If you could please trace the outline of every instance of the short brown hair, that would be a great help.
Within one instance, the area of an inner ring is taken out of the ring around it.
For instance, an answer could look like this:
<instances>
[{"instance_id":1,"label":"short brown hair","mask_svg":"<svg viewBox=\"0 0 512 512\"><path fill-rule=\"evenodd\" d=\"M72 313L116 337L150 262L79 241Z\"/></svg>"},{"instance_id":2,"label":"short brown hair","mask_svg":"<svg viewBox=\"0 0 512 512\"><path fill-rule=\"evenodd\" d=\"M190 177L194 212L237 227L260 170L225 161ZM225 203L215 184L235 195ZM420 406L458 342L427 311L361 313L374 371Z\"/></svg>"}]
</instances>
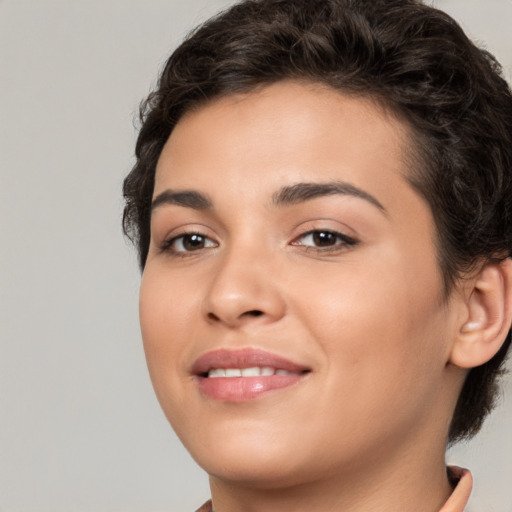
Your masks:
<instances>
[{"instance_id":1,"label":"short brown hair","mask_svg":"<svg viewBox=\"0 0 512 512\"><path fill-rule=\"evenodd\" d=\"M457 23L445 13L415 0L246 0L235 5L198 28L179 46L166 63L157 86L141 107L141 128L136 147L136 163L124 183L125 209L123 223L125 232L138 246L140 266L144 267L149 245L150 208L156 165L162 149L174 127L184 113L220 96L250 91L256 87L287 79L320 82L343 92L371 97L385 105L409 124L415 142L412 151L418 163L407 178L431 206L437 229L439 262L447 293L459 277L480 261L501 260L510 256L512 245L512 95L494 57L471 42ZM497 391L496 381L511 343L510 332L499 353L486 364L470 370L457 404L449 435L451 442L476 434L494 404Z\"/></svg>"}]
</instances>

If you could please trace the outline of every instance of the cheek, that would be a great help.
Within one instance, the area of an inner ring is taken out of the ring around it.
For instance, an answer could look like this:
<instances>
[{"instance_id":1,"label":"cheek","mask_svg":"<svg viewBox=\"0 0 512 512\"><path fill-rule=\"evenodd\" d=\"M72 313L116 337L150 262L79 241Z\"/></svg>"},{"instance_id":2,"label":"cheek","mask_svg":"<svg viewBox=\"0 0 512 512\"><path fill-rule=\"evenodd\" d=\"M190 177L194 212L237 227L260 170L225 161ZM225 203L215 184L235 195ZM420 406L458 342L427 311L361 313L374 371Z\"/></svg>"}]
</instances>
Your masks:
<instances>
[{"instance_id":1,"label":"cheek","mask_svg":"<svg viewBox=\"0 0 512 512\"><path fill-rule=\"evenodd\" d=\"M152 381L158 395L172 380L182 376L186 369L181 365L189 345L186 341L190 335L190 326L195 324L190 320L197 308L191 301L197 301L198 294L192 292L194 286L188 287L177 281L155 265L148 265L144 272L141 284L139 304L140 323L146 358Z\"/></svg>"},{"instance_id":2,"label":"cheek","mask_svg":"<svg viewBox=\"0 0 512 512\"><path fill-rule=\"evenodd\" d=\"M388 258L382 255L381 264L375 264L371 267L354 263L328 271L329 275L315 276L310 273L307 298L301 303L299 315L303 318L312 337L319 341L326 363L332 370L328 375L332 386L337 385L343 394L357 393L363 402L365 396L370 402L381 403L389 402L390 396L403 396L404 400L415 392L427 393L435 387L435 379L440 378L445 362L446 319L438 291L437 268L434 263L421 268L398 257Z\"/></svg>"}]
</instances>

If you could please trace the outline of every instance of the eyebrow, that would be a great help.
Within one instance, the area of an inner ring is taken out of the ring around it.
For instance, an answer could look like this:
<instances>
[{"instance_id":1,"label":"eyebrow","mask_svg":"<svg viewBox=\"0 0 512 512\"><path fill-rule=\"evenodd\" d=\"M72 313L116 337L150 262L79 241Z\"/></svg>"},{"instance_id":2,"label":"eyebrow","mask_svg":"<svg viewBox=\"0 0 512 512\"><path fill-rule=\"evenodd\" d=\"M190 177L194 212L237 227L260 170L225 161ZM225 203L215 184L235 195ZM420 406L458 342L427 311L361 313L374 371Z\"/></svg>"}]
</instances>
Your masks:
<instances>
[{"instance_id":1,"label":"eyebrow","mask_svg":"<svg viewBox=\"0 0 512 512\"><path fill-rule=\"evenodd\" d=\"M160 206L165 204L174 205L200 210L207 210L213 208L213 201L207 196L201 193L191 190L175 191L168 189L156 196L151 205L151 211L153 211Z\"/></svg>"},{"instance_id":2,"label":"eyebrow","mask_svg":"<svg viewBox=\"0 0 512 512\"><path fill-rule=\"evenodd\" d=\"M277 207L283 207L297 204L321 197L333 195L345 195L359 198L367 201L386 214L386 209L374 196L352 184L342 181L335 181L324 183L299 183L284 187L272 195L272 204ZM151 205L151 211L165 204L178 206L200 210L208 210L213 209L213 201L206 195L193 190L188 190L176 191L171 189L167 189L154 198Z\"/></svg>"},{"instance_id":3,"label":"eyebrow","mask_svg":"<svg viewBox=\"0 0 512 512\"><path fill-rule=\"evenodd\" d=\"M292 205L311 200L320 197L334 195L346 195L356 197L367 201L386 214L386 209L377 198L365 191L349 183L342 181L334 181L325 183L299 183L289 186L284 187L273 195L273 204L277 206L285 206Z\"/></svg>"}]
</instances>

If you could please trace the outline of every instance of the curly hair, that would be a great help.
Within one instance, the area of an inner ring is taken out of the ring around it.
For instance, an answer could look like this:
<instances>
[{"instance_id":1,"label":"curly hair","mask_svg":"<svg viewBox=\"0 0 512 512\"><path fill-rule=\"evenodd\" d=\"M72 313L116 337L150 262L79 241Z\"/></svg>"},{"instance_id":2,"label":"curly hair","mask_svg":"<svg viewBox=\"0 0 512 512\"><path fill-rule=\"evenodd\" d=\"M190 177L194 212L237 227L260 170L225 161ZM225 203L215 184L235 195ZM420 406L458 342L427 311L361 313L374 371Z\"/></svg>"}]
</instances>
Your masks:
<instances>
[{"instance_id":1,"label":"curly hair","mask_svg":"<svg viewBox=\"0 0 512 512\"><path fill-rule=\"evenodd\" d=\"M512 94L494 57L471 42L457 23L445 13L416 0L244 0L219 14L191 33L169 58L161 74L156 88L140 106L141 127L136 146L136 163L124 182L125 209L123 220L124 231L138 247L140 267L144 268L149 246L150 208L157 162L163 147L176 124L185 113L221 96L245 92L283 80L298 80L326 84L342 92L371 98L388 108L408 124L414 145L408 149L415 163L406 178L431 206L437 231L437 253L447 296L459 278L481 261L501 261L512 254ZM455 409L449 434L450 443L477 433L497 399L497 384L511 341L510 331L501 349L488 363L469 371Z\"/></svg>"}]
</instances>

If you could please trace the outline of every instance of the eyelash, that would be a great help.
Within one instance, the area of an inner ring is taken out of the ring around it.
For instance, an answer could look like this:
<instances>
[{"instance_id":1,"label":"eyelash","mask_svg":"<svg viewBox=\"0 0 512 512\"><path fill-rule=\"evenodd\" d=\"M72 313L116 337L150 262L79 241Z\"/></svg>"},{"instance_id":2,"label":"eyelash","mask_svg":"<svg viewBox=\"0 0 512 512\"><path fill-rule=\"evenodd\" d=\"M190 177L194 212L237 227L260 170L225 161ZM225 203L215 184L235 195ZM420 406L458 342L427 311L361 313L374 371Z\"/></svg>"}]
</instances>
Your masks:
<instances>
[{"instance_id":1,"label":"eyelash","mask_svg":"<svg viewBox=\"0 0 512 512\"><path fill-rule=\"evenodd\" d=\"M181 239L183 245L183 242L187 237L191 237L195 236L200 237L206 242L207 240L211 242L211 239L206 235L198 231L189 231L173 237L164 241L160 248L162 252L168 253L174 257L186 257L195 253L200 251L199 250L193 251L177 250L172 246ZM204 246L199 249L206 248Z\"/></svg>"},{"instance_id":2,"label":"eyelash","mask_svg":"<svg viewBox=\"0 0 512 512\"><path fill-rule=\"evenodd\" d=\"M189 231L173 237L164 241L160 247L161 251L169 254L174 257L186 257L194 254L202 249L207 249L219 245L214 242L206 235L198 231ZM306 232L295 238L291 245L294 246L302 246L296 241L303 240L308 236L325 235L334 236L338 242L334 245L329 245L322 247L310 245L308 246L303 246L307 252L313 251L319 253L331 253L340 252L350 247L356 246L359 242L353 238L337 231L326 229L314 229ZM201 247L196 250L177 250L173 247L180 239L182 244L187 237L193 237L195 236L200 237L205 243L212 242L213 245Z\"/></svg>"},{"instance_id":3,"label":"eyelash","mask_svg":"<svg viewBox=\"0 0 512 512\"><path fill-rule=\"evenodd\" d=\"M295 242L298 240L302 240L309 236L314 237L315 235L326 234L335 237L338 242L334 245L322 246L304 246L307 251L313 251L319 253L338 253L350 247L354 247L358 244L357 240L342 233L337 231L326 229L312 229L298 236L290 245L302 245Z\"/></svg>"}]
</instances>

